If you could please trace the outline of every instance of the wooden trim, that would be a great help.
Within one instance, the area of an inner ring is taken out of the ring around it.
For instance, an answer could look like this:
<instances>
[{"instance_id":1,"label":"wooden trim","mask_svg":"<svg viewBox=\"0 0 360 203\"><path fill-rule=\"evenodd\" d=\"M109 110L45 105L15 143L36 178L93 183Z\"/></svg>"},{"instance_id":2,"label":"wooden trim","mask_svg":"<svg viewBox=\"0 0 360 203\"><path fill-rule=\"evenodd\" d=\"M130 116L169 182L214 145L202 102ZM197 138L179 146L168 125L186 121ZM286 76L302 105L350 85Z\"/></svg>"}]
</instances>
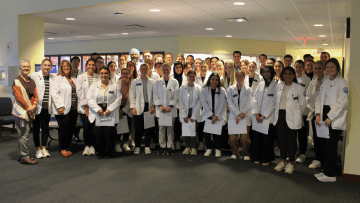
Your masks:
<instances>
[{"instance_id":1,"label":"wooden trim","mask_svg":"<svg viewBox=\"0 0 360 203\"><path fill-rule=\"evenodd\" d=\"M342 180L344 181L351 182L360 183L360 175L357 175L344 173L342 175Z\"/></svg>"}]
</instances>

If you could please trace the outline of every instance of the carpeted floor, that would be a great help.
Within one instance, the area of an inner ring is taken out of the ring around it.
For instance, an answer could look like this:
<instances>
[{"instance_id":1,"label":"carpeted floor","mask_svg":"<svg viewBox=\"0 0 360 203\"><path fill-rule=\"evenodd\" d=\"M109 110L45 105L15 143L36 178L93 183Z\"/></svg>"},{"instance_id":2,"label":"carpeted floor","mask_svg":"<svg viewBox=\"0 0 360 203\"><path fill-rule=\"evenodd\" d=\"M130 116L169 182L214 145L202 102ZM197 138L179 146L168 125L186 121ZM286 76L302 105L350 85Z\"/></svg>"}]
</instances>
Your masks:
<instances>
[{"instance_id":1,"label":"carpeted floor","mask_svg":"<svg viewBox=\"0 0 360 203\"><path fill-rule=\"evenodd\" d=\"M17 162L18 146L17 134L11 134L3 131L4 140L0 145L0 202L67 202L161 202L280 202L303 203L360 202L360 184L345 182L338 175L336 183L321 183L312 176L320 171L307 168L313 158L313 151L307 151L307 161L303 164L296 164L294 174L290 175L274 171L275 163L268 166L255 165L252 161L230 160L231 152L223 153L222 158L204 157L202 151L196 156L182 155L180 151L175 152L173 156L158 156L157 151L153 151L152 155L145 155L142 150L140 155L125 153L115 158L107 160L99 160L95 157L82 157L83 142L72 142L74 155L68 158L63 158L58 152L58 142L54 141L48 149L52 157L38 160L38 164L33 166L24 165ZM31 156L35 156L35 150L31 135L29 142ZM56 137L57 131L50 131ZM339 164L339 173L341 173L341 168ZM279 162L278 157L275 162Z\"/></svg>"}]
</instances>

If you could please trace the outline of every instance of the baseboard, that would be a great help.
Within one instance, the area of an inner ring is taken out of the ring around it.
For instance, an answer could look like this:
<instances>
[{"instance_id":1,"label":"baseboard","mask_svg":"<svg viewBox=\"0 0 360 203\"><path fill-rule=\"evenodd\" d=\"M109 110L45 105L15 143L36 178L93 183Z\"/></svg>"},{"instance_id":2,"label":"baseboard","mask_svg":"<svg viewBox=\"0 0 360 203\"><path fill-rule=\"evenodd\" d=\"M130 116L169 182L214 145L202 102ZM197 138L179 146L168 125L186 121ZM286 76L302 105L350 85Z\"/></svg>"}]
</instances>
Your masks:
<instances>
[{"instance_id":1,"label":"baseboard","mask_svg":"<svg viewBox=\"0 0 360 203\"><path fill-rule=\"evenodd\" d=\"M342 176L342 180L344 181L351 182L360 183L360 175L349 174L343 173Z\"/></svg>"},{"instance_id":2,"label":"baseboard","mask_svg":"<svg viewBox=\"0 0 360 203\"><path fill-rule=\"evenodd\" d=\"M1 126L2 130L5 131L12 132L13 127L12 129L12 127Z\"/></svg>"}]
</instances>

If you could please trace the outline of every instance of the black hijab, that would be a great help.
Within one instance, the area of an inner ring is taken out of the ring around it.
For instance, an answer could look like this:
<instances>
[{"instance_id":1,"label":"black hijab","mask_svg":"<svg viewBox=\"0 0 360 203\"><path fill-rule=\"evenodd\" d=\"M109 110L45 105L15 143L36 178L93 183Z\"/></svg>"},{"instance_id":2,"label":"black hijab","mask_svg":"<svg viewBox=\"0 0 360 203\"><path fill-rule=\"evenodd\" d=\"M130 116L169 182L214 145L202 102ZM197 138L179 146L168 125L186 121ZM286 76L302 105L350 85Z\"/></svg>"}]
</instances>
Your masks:
<instances>
[{"instance_id":1,"label":"black hijab","mask_svg":"<svg viewBox=\"0 0 360 203\"><path fill-rule=\"evenodd\" d=\"M179 88L182 84L182 81L183 77L182 79L183 73L183 64L180 62L175 62L173 68L173 72L174 78L178 81L179 85ZM182 69L181 73L179 74L176 73L175 68L177 65L180 65Z\"/></svg>"}]
</instances>

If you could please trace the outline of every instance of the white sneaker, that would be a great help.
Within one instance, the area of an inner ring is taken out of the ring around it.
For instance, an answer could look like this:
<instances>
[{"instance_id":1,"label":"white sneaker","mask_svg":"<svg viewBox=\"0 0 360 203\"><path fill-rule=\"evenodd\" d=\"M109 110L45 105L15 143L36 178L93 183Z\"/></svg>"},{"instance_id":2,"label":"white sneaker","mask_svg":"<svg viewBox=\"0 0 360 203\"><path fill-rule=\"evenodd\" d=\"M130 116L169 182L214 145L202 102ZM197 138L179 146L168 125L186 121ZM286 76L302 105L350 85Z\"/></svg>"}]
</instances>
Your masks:
<instances>
[{"instance_id":1,"label":"white sneaker","mask_svg":"<svg viewBox=\"0 0 360 203\"><path fill-rule=\"evenodd\" d=\"M319 177L324 176L324 173L322 172L320 173L314 174L314 177L318 178Z\"/></svg>"},{"instance_id":2,"label":"white sneaker","mask_svg":"<svg viewBox=\"0 0 360 203\"><path fill-rule=\"evenodd\" d=\"M181 150L181 144L178 142L176 142L176 150Z\"/></svg>"},{"instance_id":3,"label":"white sneaker","mask_svg":"<svg viewBox=\"0 0 360 203\"><path fill-rule=\"evenodd\" d=\"M43 158L44 157L50 157L50 155L48 151L48 149L47 151L45 147L44 149L42 149Z\"/></svg>"},{"instance_id":4,"label":"white sneaker","mask_svg":"<svg viewBox=\"0 0 360 203\"><path fill-rule=\"evenodd\" d=\"M182 154L185 155L187 155L191 153L190 148L185 148L185 149Z\"/></svg>"},{"instance_id":5,"label":"white sneaker","mask_svg":"<svg viewBox=\"0 0 360 203\"><path fill-rule=\"evenodd\" d=\"M89 154L89 146L86 146L83 152L83 156L88 156Z\"/></svg>"},{"instance_id":6,"label":"white sneaker","mask_svg":"<svg viewBox=\"0 0 360 203\"><path fill-rule=\"evenodd\" d=\"M131 139L130 142L130 147L135 147L135 144L134 139Z\"/></svg>"},{"instance_id":7,"label":"white sneaker","mask_svg":"<svg viewBox=\"0 0 360 203\"><path fill-rule=\"evenodd\" d=\"M151 153L150 147L145 147L145 153L146 155L150 155Z\"/></svg>"},{"instance_id":8,"label":"white sneaker","mask_svg":"<svg viewBox=\"0 0 360 203\"><path fill-rule=\"evenodd\" d=\"M274 170L279 171L283 170L285 167L285 163L281 161L274 169Z\"/></svg>"},{"instance_id":9,"label":"white sneaker","mask_svg":"<svg viewBox=\"0 0 360 203\"><path fill-rule=\"evenodd\" d=\"M306 156L303 154L299 155L299 156L296 160L295 162L301 164L304 162L305 162L305 160Z\"/></svg>"},{"instance_id":10,"label":"white sneaker","mask_svg":"<svg viewBox=\"0 0 360 203\"><path fill-rule=\"evenodd\" d=\"M221 157L221 150L216 149L215 152L215 157L217 158Z\"/></svg>"},{"instance_id":11,"label":"white sneaker","mask_svg":"<svg viewBox=\"0 0 360 203\"><path fill-rule=\"evenodd\" d=\"M205 156L210 156L212 154L212 150L211 149L207 149L204 155Z\"/></svg>"},{"instance_id":12,"label":"white sneaker","mask_svg":"<svg viewBox=\"0 0 360 203\"><path fill-rule=\"evenodd\" d=\"M251 160L250 159L250 156L244 156L244 160L247 161Z\"/></svg>"},{"instance_id":13,"label":"white sneaker","mask_svg":"<svg viewBox=\"0 0 360 203\"><path fill-rule=\"evenodd\" d=\"M318 179L318 180L322 182L336 182L336 177L329 177L325 175L321 176L316 178Z\"/></svg>"},{"instance_id":14,"label":"white sneaker","mask_svg":"<svg viewBox=\"0 0 360 203\"><path fill-rule=\"evenodd\" d=\"M312 162L313 163L309 165L309 168L313 169L318 168L322 167L321 166L321 162L317 160L313 160Z\"/></svg>"},{"instance_id":15,"label":"white sneaker","mask_svg":"<svg viewBox=\"0 0 360 203\"><path fill-rule=\"evenodd\" d=\"M118 152L122 152L122 150L120 144L116 144L115 147L115 151Z\"/></svg>"},{"instance_id":16,"label":"white sneaker","mask_svg":"<svg viewBox=\"0 0 360 203\"><path fill-rule=\"evenodd\" d=\"M294 170L294 166L295 165L291 164L288 163L285 168L285 173L290 174L292 174Z\"/></svg>"},{"instance_id":17,"label":"white sneaker","mask_svg":"<svg viewBox=\"0 0 360 203\"><path fill-rule=\"evenodd\" d=\"M238 158L237 156L233 154L231 157L231 159L235 159L234 160Z\"/></svg>"},{"instance_id":18,"label":"white sneaker","mask_svg":"<svg viewBox=\"0 0 360 203\"><path fill-rule=\"evenodd\" d=\"M89 154L90 156L94 156L95 154L95 150L94 146L90 146L89 150Z\"/></svg>"},{"instance_id":19,"label":"white sneaker","mask_svg":"<svg viewBox=\"0 0 360 203\"><path fill-rule=\"evenodd\" d=\"M136 147L134 151L135 156L136 155L139 155L140 153L140 147Z\"/></svg>"},{"instance_id":20,"label":"white sneaker","mask_svg":"<svg viewBox=\"0 0 360 203\"><path fill-rule=\"evenodd\" d=\"M195 156L196 154L197 156L197 152L196 148L192 148L191 151L191 155Z\"/></svg>"},{"instance_id":21,"label":"white sneaker","mask_svg":"<svg viewBox=\"0 0 360 203\"><path fill-rule=\"evenodd\" d=\"M124 143L123 146L124 151L128 152L129 151L131 150L128 144L129 143Z\"/></svg>"},{"instance_id":22,"label":"white sneaker","mask_svg":"<svg viewBox=\"0 0 360 203\"><path fill-rule=\"evenodd\" d=\"M36 151L36 153L35 157L39 159L43 158L42 150L40 149Z\"/></svg>"},{"instance_id":23,"label":"white sneaker","mask_svg":"<svg viewBox=\"0 0 360 203\"><path fill-rule=\"evenodd\" d=\"M204 144L205 143L201 142L199 144L198 150L204 150Z\"/></svg>"},{"instance_id":24,"label":"white sneaker","mask_svg":"<svg viewBox=\"0 0 360 203\"><path fill-rule=\"evenodd\" d=\"M280 149L275 149L275 155L276 157L280 157L281 156L280 153Z\"/></svg>"}]
</instances>

